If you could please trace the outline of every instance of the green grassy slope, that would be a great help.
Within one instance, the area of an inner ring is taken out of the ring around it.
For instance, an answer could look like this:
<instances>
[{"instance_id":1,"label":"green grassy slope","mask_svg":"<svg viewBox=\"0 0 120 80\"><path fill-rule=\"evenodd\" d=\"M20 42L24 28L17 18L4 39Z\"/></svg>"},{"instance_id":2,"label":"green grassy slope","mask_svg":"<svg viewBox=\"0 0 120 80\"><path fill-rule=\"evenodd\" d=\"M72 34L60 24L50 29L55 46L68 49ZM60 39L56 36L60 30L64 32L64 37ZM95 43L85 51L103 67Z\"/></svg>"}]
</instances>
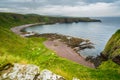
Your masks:
<instances>
[{"instance_id":1,"label":"green grassy slope","mask_svg":"<svg viewBox=\"0 0 120 80\"><path fill-rule=\"evenodd\" d=\"M87 18L80 18L68 17L70 18L64 17L56 17L42 16L34 14L25 14L27 15L20 14L8 13L0 12L0 25L2 26L6 26L11 27L11 25L12 23L12 26L15 25L21 24L19 25L24 24L41 22L54 23L58 22L60 23L64 23L79 22L79 21L86 22L100 22L100 20L93 19ZM7 22L7 24L3 24L6 22Z\"/></svg>"},{"instance_id":2,"label":"green grassy slope","mask_svg":"<svg viewBox=\"0 0 120 80\"><path fill-rule=\"evenodd\" d=\"M111 59L118 64L120 64L120 30L119 30L117 31L116 32L116 33L112 35L112 36L106 45L104 50L102 54L104 54L102 55L109 59Z\"/></svg>"},{"instance_id":3,"label":"green grassy slope","mask_svg":"<svg viewBox=\"0 0 120 80\"><path fill-rule=\"evenodd\" d=\"M108 58L112 58L117 56L120 55L120 30L118 30L118 32L117 30L115 34L113 34L113 35L108 42L105 48L103 53L108 56L110 57Z\"/></svg>"},{"instance_id":4,"label":"green grassy slope","mask_svg":"<svg viewBox=\"0 0 120 80\"><path fill-rule=\"evenodd\" d=\"M8 26L6 27L9 28L15 25L27 24L26 23L28 24L31 23L36 23L41 21L41 16L36 16L24 15L20 14L8 13L0 13L0 25L4 27Z\"/></svg>"},{"instance_id":5,"label":"green grassy slope","mask_svg":"<svg viewBox=\"0 0 120 80\"><path fill-rule=\"evenodd\" d=\"M98 69L92 69L81 65L70 61L65 59L61 58L54 54L54 52L46 48L43 44L43 42L47 39L41 38L23 38L17 35L10 31L10 28L19 25L31 23L38 22L40 21L36 16L35 19L31 19L34 18L34 17L29 16L26 20L26 18L21 19L22 16L23 18L23 14L19 19L18 17L17 20L12 18L13 15L14 17L14 14L7 14L3 16L3 12L2 14L2 16L0 12L0 71L2 66L7 63L16 63L29 64L33 64L38 65L41 69L45 69L46 68L60 75L61 75L67 79L65 80L72 80L73 77L76 77L80 79L81 80L119 80L120 78L120 66L116 64L110 60L103 63L102 64ZM19 15L20 16L19 14L15 14L15 15ZM24 17L26 17L25 15Z\"/></svg>"}]
</instances>

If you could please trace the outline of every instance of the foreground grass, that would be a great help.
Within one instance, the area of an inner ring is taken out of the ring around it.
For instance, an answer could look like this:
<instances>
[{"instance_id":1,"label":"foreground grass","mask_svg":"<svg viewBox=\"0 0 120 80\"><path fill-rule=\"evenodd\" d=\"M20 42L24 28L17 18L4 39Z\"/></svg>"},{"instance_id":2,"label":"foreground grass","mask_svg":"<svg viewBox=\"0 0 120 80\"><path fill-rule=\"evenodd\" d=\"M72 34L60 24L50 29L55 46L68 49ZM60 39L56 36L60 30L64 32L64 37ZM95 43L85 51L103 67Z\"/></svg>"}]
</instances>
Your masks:
<instances>
[{"instance_id":1,"label":"foreground grass","mask_svg":"<svg viewBox=\"0 0 120 80\"><path fill-rule=\"evenodd\" d=\"M29 64L33 64L37 65L42 69L46 69L46 68L53 71L54 72L63 76L68 80L70 80L74 77L76 77L82 80L119 80L120 76L120 67L116 64L111 61L104 62L98 69L91 69L75 63L59 57L54 54L54 52L49 50L42 44L45 39L41 38L22 38L14 34L8 30L4 29L0 29L0 38L1 36L0 43L0 64L2 65L6 63L16 63Z\"/></svg>"},{"instance_id":2,"label":"foreground grass","mask_svg":"<svg viewBox=\"0 0 120 80\"><path fill-rule=\"evenodd\" d=\"M73 77L76 77L80 79L81 80L119 80L120 78L120 66L114 63L110 60L103 63L102 64L101 66L96 69L92 69L81 65L70 61L63 58L58 57L54 52L46 48L43 44L43 42L47 39L43 38L22 38L15 34L10 31L10 27L18 25L26 23L25 22L23 19L20 23L12 21L14 22L14 24L9 22L10 23L6 23L9 21L4 22L4 25L0 25L0 66L1 66L7 63L13 63L30 64L34 64L39 66L41 70L42 69L46 69L46 68L60 75L61 75L67 79L65 80L72 80Z\"/></svg>"}]
</instances>

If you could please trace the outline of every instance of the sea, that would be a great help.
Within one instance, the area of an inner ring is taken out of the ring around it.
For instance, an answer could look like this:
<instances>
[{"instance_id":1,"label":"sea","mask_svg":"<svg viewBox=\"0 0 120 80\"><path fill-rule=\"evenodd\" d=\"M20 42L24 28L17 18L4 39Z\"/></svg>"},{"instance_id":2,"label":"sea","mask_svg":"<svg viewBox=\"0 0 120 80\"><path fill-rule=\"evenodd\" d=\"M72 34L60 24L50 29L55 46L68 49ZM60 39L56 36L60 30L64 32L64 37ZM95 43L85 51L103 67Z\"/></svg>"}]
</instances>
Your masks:
<instances>
[{"instance_id":1,"label":"sea","mask_svg":"<svg viewBox=\"0 0 120 80\"><path fill-rule=\"evenodd\" d=\"M119 29L120 29L120 17L92 17L92 19L98 19L102 21L103 22L87 22L71 23L61 23L63 24L58 23L54 24L40 25L32 27L29 27L25 29L28 32L35 32L40 34L47 33L54 33L66 35L70 36L77 37L90 40L94 45L95 48L93 49L85 49L80 51L80 55L85 56L83 57L92 56L96 56L100 54L104 49L107 42L114 33Z\"/></svg>"}]
</instances>

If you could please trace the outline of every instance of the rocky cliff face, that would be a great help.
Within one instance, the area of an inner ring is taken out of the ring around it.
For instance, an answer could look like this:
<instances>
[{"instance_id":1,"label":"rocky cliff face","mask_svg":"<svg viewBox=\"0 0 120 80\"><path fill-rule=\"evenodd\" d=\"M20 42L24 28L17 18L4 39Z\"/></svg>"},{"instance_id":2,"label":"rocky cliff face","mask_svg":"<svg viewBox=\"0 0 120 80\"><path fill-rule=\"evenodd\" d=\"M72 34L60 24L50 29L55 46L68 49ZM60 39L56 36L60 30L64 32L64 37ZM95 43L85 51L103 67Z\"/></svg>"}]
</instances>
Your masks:
<instances>
[{"instance_id":1,"label":"rocky cliff face","mask_svg":"<svg viewBox=\"0 0 120 80\"><path fill-rule=\"evenodd\" d=\"M79 18L69 17L56 17L52 18L54 17L49 17L47 18L51 21L48 22L53 23L70 23L77 22L75 23L82 22L101 22L101 20L94 19L88 18L81 18L77 17Z\"/></svg>"},{"instance_id":2,"label":"rocky cliff face","mask_svg":"<svg viewBox=\"0 0 120 80\"><path fill-rule=\"evenodd\" d=\"M104 51L103 50L102 54L106 59L111 59L115 62L119 64L120 64L120 30L119 30L114 34L112 36L106 45Z\"/></svg>"}]
</instances>

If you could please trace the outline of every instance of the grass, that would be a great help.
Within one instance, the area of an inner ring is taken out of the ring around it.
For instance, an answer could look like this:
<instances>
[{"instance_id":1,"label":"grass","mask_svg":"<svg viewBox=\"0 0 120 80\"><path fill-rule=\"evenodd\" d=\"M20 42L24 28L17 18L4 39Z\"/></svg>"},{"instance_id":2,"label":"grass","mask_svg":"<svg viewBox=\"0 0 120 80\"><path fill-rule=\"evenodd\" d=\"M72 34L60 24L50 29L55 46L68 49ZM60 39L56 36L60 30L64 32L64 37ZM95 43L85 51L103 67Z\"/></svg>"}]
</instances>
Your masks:
<instances>
[{"instance_id":1,"label":"grass","mask_svg":"<svg viewBox=\"0 0 120 80\"><path fill-rule=\"evenodd\" d=\"M110 39L106 45L105 50L104 48L103 54L108 55L110 57L108 58L113 58L119 55L120 55L120 30L118 30L118 32L117 30L115 34L113 34L113 35Z\"/></svg>"},{"instance_id":2,"label":"grass","mask_svg":"<svg viewBox=\"0 0 120 80\"><path fill-rule=\"evenodd\" d=\"M2 20L7 19L6 20L4 23L0 24L0 67L8 63L13 63L30 64L34 64L40 67L40 69L48 69L52 71L57 74L61 75L67 79L65 80L72 80L73 77L76 77L80 79L81 80L119 80L120 78L120 66L116 64L110 60L102 63L97 69L92 69L79 64L73 62L63 58L61 58L55 54L55 52L48 49L43 45L43 42L47 39L43 38L34 38L36 37L30 38L23 38L11 32L10 29L11 27L24 24L27 24L26 20L23 19L23 20L19 22L19 19L17 23L16 20L8 19L2 16L4 19ZM1 21L2 19L0 17L0 19ZM8 18L10 16L9 14ZM31 22L32 24L32 21ZM34 24L34 21L33 22ZM12 23L13 22L15 23Z\"/></svg>"}]
</instances>

